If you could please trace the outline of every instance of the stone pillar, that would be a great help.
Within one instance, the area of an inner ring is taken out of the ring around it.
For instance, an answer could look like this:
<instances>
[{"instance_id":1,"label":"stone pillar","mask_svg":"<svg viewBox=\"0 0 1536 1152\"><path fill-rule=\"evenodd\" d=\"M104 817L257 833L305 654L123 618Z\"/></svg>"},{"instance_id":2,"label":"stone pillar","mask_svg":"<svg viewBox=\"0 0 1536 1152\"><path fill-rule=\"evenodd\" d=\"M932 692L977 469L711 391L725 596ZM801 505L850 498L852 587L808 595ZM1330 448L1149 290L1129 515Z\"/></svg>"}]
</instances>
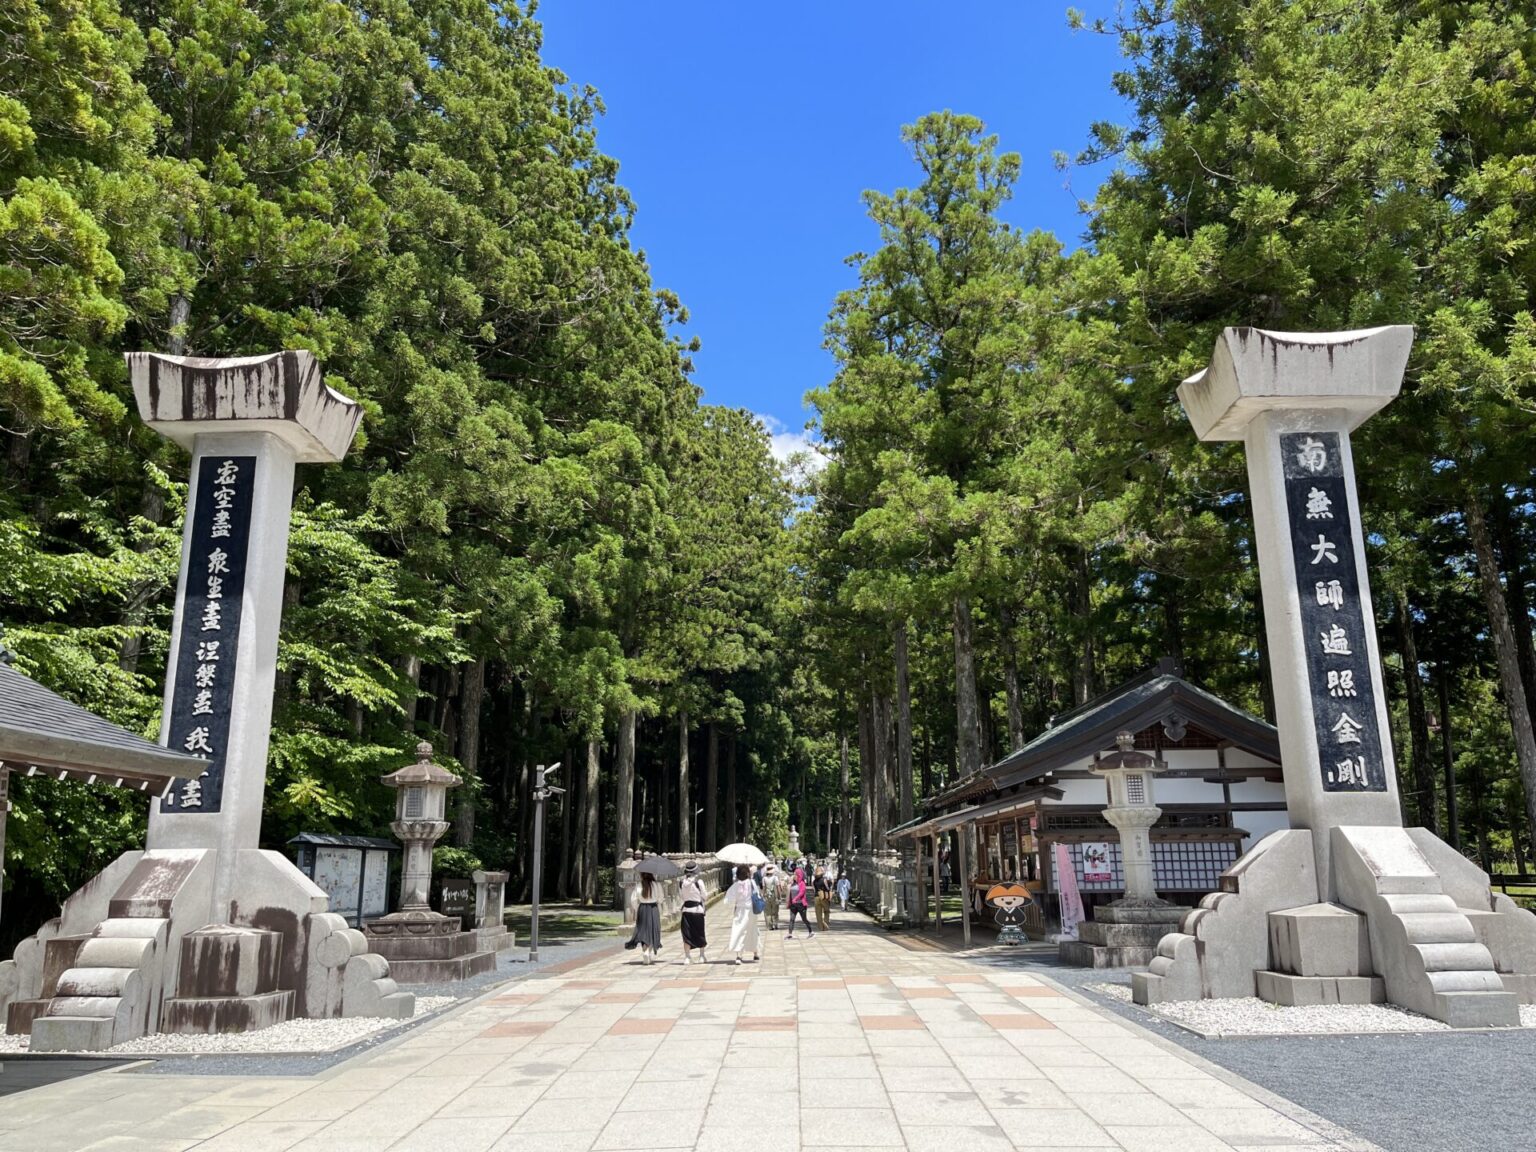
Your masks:
<instances>
[{"instance_id":1,"label":"stone pillar","mask_svg":"<svg viewBox=\"0 0 1536 1152\"><path fill-rule=\"evenodd\" d=\"M1125 900L1145 903L1160 902L1155 890L1154 869L1149 830L1161 815L1161 809L1154 807L1108 807L1103 811L1107 820L1120 834L1123 867L1125 882Z\"/></svg>"},{"instance_id":2,"label":"stone pillar","mask_svg":"<svg viewBox=\"0 0 1536 1152\"><path fill-rule=\"evenodd\" d=\"M1402 824L1366 565L1350 433L1397 395L1412 342L1412 328L1397 326L1354 332L1297 335L1229 327L1217 342L1210 367L1181 386L1178 394L1200 439L1244 441L1289 817L1293 827L1311 829L1321 899L1337 898L1330 860L1332 827Z\"/></svg>"},{"instance_id":3,"label":"stone pillar","mask_svg":"<svg viewBox=\"0 0 1536 1152\"><path fill-rule=\"evenodd\" d=\"M1222 332L1209 367L1178 390L1192 424L1201 439L1245 441L1289 818L1293 828L1264 838L1223 876L1222 890L1182 919L1181 931L1160 938L1148 972L1133 974L1133 998L1143 1004L1194 997L1254 995L1280 1003L1368 1002L1380 998L1457 1026L1509 1026L1519 1023L1518 1000L1536 1000L1536 917L1489 891L1487 875L1424 829L1402 828L1349 434L1397 394L1411 344L1411 328L1392 327L1345 333L1299 335L1230 328Z\"/></svg>"},{"instance_id":4,"label":"stone pillar","mask_svg":"<svg viewBox=\"0 0 1536 1152\"><path fill-rule=\"evenodd\" d=\"M211 359L133 352L126 356L140 415L150 427L192 451L192 469L164 698L161 744L205 757L209 766L199 779L180 783L150 810L148 849L205 849L218 851L213 894L214 919L228 920L238 851L258 848L295 466L299 462L336 462L347 452L361 417L361 407L323 385L319 366L309 352L284 352L263 356Z\"/></svg>"}]
</instances>

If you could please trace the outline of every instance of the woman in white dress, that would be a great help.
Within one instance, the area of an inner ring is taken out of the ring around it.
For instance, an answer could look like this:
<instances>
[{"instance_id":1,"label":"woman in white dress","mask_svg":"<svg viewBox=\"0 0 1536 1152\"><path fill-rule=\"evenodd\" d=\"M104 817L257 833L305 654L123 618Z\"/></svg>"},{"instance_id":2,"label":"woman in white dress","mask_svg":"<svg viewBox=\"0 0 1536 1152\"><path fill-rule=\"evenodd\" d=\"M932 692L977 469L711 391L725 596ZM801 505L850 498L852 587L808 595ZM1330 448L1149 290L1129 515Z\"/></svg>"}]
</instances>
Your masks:
<instances>
[{"instance_id":1,"label":"woman in white dress","mask_svg":"<svg viewBox=\"0 0 1536 1152\"><path fill-rule=\"evenodd\" d=\"M754 962L760 958L758 914L754 907L754 897L759 893L748 866L738 864L735 882L727 893L724 900L734 908L728 949L737 954L734 963L738 965L742 963L742 953L748 950L752 951Z\"/></svg>"}]
</instances>

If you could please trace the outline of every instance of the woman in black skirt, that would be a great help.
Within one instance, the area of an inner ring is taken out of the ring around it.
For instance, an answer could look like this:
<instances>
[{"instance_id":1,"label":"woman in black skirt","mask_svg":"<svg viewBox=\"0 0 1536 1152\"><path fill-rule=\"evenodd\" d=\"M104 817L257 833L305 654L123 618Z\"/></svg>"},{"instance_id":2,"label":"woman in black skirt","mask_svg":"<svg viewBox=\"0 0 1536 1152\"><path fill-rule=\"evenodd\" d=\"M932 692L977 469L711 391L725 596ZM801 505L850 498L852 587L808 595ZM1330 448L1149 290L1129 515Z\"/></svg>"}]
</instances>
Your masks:
<instances>
[{"instance_id":1,"label":"woman in black skirt","mask_svg":"<svg viewBox=\"0 0 1536 1152\"><path fill-rule=\"evenodd\" d=\"M691 951L697 948L701 964L708 962L704 951L707 946L705 922L706 918L705 893L703 885L699 878L699 869L696 861L690 860L684 865L684 873L680 886L681 914L680 920L684 965L691 963Z\"/></svg>"},{"instance_id":2,"label":"woman in black skirt","mask_svg":"<svg viewBox=\"0 0 1536 1152\"><path fill-rule=\"evenodd\" d=\"M641 872L636 890L636 914L634 928L631 938L625 945L626 949L640 948L644 964L650 965L659 951L661 942L660 935L659 901L662 890L662 885L647 873Z\"/></svg>"}]
</instances>

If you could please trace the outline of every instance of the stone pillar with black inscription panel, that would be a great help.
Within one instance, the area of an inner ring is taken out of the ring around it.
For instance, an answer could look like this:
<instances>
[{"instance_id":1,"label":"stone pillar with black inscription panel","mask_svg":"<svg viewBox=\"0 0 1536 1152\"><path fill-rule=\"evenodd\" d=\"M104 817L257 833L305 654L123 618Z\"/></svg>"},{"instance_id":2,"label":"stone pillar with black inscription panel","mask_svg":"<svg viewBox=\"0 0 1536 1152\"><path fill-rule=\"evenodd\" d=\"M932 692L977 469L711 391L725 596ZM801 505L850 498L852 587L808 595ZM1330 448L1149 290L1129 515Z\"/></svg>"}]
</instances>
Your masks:
<instances>
[{"instance_id":1,"label":"stone pillar with black inscription panel","mask_svg":"<svg viewBox=\"0 0 1536 1152\"><path fill-rule=\"evenodd\" d=\"M1342 333L1294 334L1230 327L1218 339L1209 368L1182 384L1179 395L1200 439L1244 441L1290 828L1263 839L1222 877L1222 888L1185 916L1180 932L1163 937L1150 969L1132 980L1137 1002L1257 995L1282 1004L1389 1001L1458 1026L1518 1024L1518 1004L1536 998L1536 918L1490 890L1486 874L1424 829L1403 828L1361 524L1351 432L1397 396L1412 343L1412 328L1400 326Z\"/></svg>"},{"instance_id":2,"label":"stone pillar with black inscription panel","mask_svg":"<svg viewBox=\"0 0 1536 1152\"><path fill-rule=\"evenodd\" d=\"M296 1016L411 1015L414 997L398 991L382 958L367 952L363 936L328 909L328 897L284 856L259 847L295 464L337 462L347 453L362 414L358 404L325 386L318 363L307 351L214 360L136 352L126 356L140 416L191 453L188 500L163 709L161 743L206 760L206 770L152 803L146 851L130 854L111 868L112 881L83 888L64 908L91 966L106 957L122 968L113 979L71 983L77 995L56 996L32 1028L33 1049L103 1048L146 1031L197 1032L245 1030Z\"/></svg>"}]
</instances>

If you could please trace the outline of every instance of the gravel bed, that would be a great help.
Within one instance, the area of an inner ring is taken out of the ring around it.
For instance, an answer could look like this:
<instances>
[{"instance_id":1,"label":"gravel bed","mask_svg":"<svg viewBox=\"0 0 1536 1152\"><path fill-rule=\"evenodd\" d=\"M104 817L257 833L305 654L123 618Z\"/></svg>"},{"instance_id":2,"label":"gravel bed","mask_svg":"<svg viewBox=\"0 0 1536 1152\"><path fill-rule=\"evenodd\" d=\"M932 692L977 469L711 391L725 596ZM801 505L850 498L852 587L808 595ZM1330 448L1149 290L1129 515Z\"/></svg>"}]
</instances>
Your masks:
<instances>
[{"instance_id":1,"label":"gravel bed","mask_svg":"<svg viewBox=\"0 0 1536 1152\"><path fill-rule=\"evenodd\" d=\"M407 1025L439 1011L458 1001L460 996L417 996L414 1016L408 1020L370 1018L294 1019L266 1028L248 1032L204 1035L159 1033L143 1036L90 1055L102 1057L270 1053L322 1054L329 1053L382 1033ZM30 1037L3 1035L0 1039L0 1053L27 1053Z\"/></svg>"},{"instance_id":2,"label":"gravel bed","mask_svg":"<svg viewBox=\"0 0 1536 1152\"><path fill-rule=\"evenodd\" d=\"M1315 1034L1332 1035L1397 1032L1426 1032L1451 1031L1448 1024L1390 1005L1346 1005L1280 1006L1252 997L1245 998L1183 1002L1141 1007L1144 1011L1211 1037ZM1127 1005L1134 1003L1128 982L1083 984L1083 989ZM1536 1005L1520 1006L1521 1027L1536 1028Z\"/></svg>"},{"instance_id":3,"label":"gravel bed","mask_svg":"<svg viewBox=\"0 0 1536 1152\"><path fill-rule=\"evenodd\" d=\"M1531 1148L1536 1125L1536 1094L1530 1091L1530 1069L1536 1066L1536 1027L1467 1032L1452 1030L1385 1033L1202 1037L1129 1003L1129 972L1059 966L1053 953L1018 956L1008 967L1049 977L1088 996L1099 1006L1347 1128L1389 1152L1483 1152ZM1122 994L1109 995L1097 989L1101 983L1125 989ZM1528 1007L1522 1013L1523 1022L1536 1015Z\"/></svg>"}]
</instances>

